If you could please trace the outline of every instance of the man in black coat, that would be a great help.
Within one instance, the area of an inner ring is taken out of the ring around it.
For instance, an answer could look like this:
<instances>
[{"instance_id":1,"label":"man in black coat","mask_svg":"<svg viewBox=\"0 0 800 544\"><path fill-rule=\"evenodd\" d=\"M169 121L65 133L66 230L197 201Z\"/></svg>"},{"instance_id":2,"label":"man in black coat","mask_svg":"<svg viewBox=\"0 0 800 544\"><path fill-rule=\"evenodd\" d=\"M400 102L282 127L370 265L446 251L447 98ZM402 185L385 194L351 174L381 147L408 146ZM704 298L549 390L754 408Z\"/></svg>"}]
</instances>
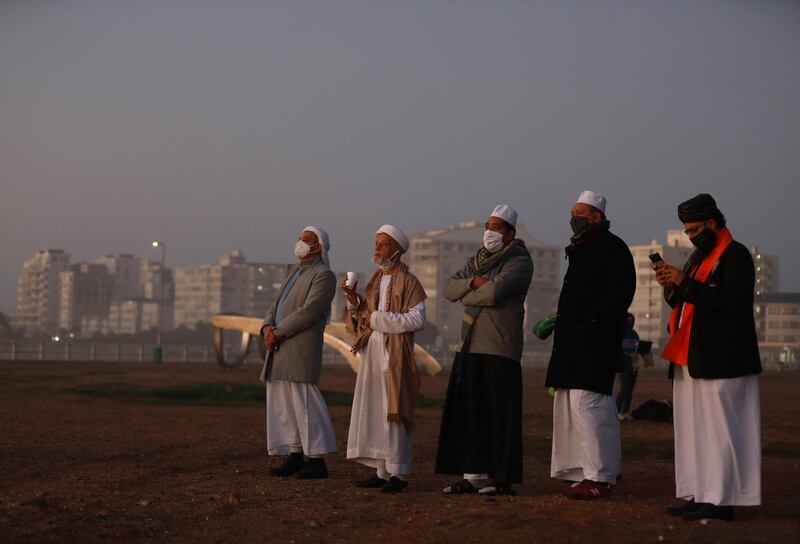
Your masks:
<instances>
[{"instance_id":1,"label":"man in black coat","mask_svg":"<svg viewBox=\"0 0 800 544\"><path fill-rule=\"evenodd\" d=\"M678 216L696 249L682 269L662 263L655 266L657 281L664 287L666 300L674 308L669 328L670 338L661 357L672 362L674 409L676 496L688 502L667 509L668 513L690 520L712 518L733 519L733 506L755 506L761 503L760 401L758 379L761 368L753 311L754 265L750 251L742 244L733 240L723 215L710 195L702 193L678 206Z\"/></svg>"},{"instance_id":2,"label":"man in black coat","mask_svg":"<svg viewBox=\"0 0 800 544\"><path fill-rule=\"evenodd\" d=\"M609 231L610 222L605 217L606 199L601 195L585 190L571 210L571 226L574 233L566 250L569 264L559 299L553 348L545 385L556 389L554 402L551 477L572 482L565 492L569 498L590 499L609 496L620 472L621 458L620 427L612 394L615 372L621 369L623 359L622 342L626 327L627 312L635 291L636 277L632 256L625 242Z\"/></svg>"}]
</instances>

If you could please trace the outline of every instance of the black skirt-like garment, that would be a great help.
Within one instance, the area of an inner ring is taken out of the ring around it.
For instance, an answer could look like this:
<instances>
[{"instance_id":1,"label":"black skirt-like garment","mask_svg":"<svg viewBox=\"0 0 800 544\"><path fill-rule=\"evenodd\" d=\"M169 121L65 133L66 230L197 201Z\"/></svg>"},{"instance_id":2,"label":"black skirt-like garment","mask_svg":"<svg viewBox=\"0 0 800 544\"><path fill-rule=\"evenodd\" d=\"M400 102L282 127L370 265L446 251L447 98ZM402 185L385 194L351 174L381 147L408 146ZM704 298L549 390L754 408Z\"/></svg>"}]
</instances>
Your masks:
<instances>
[{"instance_id":1,"label":"black skirt-like garment","mask_svg":"<svg viewBox=\"0 0 800 544\"><path fill-rule=\"evenodd\" d=\"M436 474L488 473L498 484L522 483L522 379L520 362L498 356L478 354L459 354L455 358L447 391L437 449Z\"/></svg>"}]
</instances>

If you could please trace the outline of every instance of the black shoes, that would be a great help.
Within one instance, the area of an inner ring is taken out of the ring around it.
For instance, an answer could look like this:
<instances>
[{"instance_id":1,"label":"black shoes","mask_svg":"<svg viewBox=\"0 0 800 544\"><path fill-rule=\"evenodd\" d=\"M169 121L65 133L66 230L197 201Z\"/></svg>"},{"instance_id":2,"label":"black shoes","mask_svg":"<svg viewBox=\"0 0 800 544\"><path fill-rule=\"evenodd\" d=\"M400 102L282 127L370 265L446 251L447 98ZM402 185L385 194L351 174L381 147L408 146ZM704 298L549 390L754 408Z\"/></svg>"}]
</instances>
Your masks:
<instances>
[{"instance_id":1,"label":"black shoes","mask_svg":"<svg viewBox=\"0 0 800 544\"><path fill-rule=\"evenodd\" d=\"M327 469L324 459L320 458L309 458L304 467L299 470L295 473L295 478L300 479L327 479L329 475Z\"/></svg>"},{"instance_id":2,"label":"black shoes","mask_svg":"<svg viewBox=\"0 0 800 544\"><path fill-rule=\"evenodd\" d=\"M680 505L674 506L667 506L666 511L669 515L677 517L681 517L684 513L688 513L696 510L702 507L706 503L696 503L693 499Z\"/></svg>"},{"instance_id":3,"label":"black shoes","mask_svg":"<svg viewBox=\"0 0 800 544\"><path fill-rule=\"evenodd\" d=\"M381 488L381 492L386 493L398 493L404 491L409 483L394 476L391 476L389 481Z\"/></svg>"},{"instance_id":4,"label":"black shoes","mask_svg":"<svg viewBox=\"0 0 800 544\"><path fill-rule=\"evenodd\" d=\"M707 503L694 510L682 514L683 519L690 521L696 521L704 519L715 519L727 521L732 521L734 518L734 513L733 506L717 506Z\"/></svg>"},{"instance_id":5,"label":"black shoes","mask_svg":"<svg viewBox=\"0 0 800 544\"><path fill-rule=\"evenodd\" d=\"M269 470L270 475L280 477L287 477L292 475L302 469L305 465L304 457L302 452L295 453L291 453L280 466Z\"/></svg>"},{"instance_id":6,"label":"black shoes","mask_svg":"<svg viewBox=\"0 0 800 544\"><path fill-rule=\"evenodd\" d=\"M358 480L353 482L355 487L364 488L382 488L389 482L377 476L377 474L374 474L368 478L364 480Z\"/></svg>"},{"instance_id":7,"label":"black shoes","mask_svg":"<svg viewBox=\"0 0 800 544\"><path fill-rule=\"evenodd\" d=\"M667 507L666 510L669 515L680 517L688 521L695 521L705 519L716 519L730 521L734 519L734 512L732 506L717 506L707 503L696 503L693 499L681 505Z\"/></svg>"}]
</instances>

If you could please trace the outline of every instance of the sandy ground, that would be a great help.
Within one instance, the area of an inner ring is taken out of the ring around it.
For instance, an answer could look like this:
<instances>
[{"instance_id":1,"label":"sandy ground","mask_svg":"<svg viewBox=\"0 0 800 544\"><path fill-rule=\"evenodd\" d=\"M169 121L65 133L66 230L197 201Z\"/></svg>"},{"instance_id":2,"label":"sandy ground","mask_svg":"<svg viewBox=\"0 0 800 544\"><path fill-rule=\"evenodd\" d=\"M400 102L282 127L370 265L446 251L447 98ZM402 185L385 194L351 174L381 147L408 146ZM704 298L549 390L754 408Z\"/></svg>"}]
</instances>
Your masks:
<instances>
[{"instance_id":1,"label":"sandy ground","mask_svg":"<svg viewBox=\"0 0 800 544\"><path fill-rule=\"evenodd\" d=\"M330 479L318 481L281 480L266 475L272 460L265 454L264 405L228 406L192 406L94 398L64 391L75 386L130 384L152 387L182 384L227 383L257 383L259 368L251 364L230 372L211 364L25 363L0 363L0 539L4 542L138 542L380 542L800 542L800 373L767 374L762 377L764 506L737 510L737 522L690 523L664 515L664 506L673 502L672 428L670 424L626 421L623 426L624 476L610 499L592 502L572 501L560 496L563 484L548 478L552 399L543 390L543 371L526 371L524 409L525 480L515 497L443 496L440 490L454 478L432 474L441 411L437 409L420 410L414 440L415 473L408 492L394 496L353 488L350 481L370 474L367 468L346 460L341 452L329 458ZM671 391L662 371L642 372L634 406L649 398L666 399ZM324 370L322 389L352 392L355 377L347 367ZM349 407L331 406L340 452L345 450ZM443 397L447 376L424 378L423 393L430 397Z\"/></svg>"}]
</instances>

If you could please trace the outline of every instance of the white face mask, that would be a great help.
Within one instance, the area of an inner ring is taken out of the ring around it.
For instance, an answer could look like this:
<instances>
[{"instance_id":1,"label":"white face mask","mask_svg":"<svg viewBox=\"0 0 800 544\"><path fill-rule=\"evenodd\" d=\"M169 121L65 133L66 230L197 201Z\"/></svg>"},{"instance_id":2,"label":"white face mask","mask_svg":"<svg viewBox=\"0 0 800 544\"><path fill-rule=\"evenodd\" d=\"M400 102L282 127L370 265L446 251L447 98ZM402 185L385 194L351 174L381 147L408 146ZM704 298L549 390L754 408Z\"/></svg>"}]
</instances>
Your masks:
<instances>
[{"instance_id":1,"label":"white face mask","mask_svg":"<svg viewBox=\"0 0 800 544\"><path fill-rule=\"evenodd\" d=\"M375 256L373 256L372 261L381 271L386 271L392 268L395 265L394 258L400 253L399 250L392 254L389 258L382 261L376 260L379 259Z\"/></svg>"},{"instance_id":2,"label":"white face mask","mask_svg":"<svg viewBox=\"0 0 800 544\"><path fill-rule=\"evenodd\" d=\"M503 246L503 235L494 231L489 230L485 230L483 238L484 240L484 246L489 252L494 253L500 250Z\"/></svg>"},{"instance_id":3,"label":"white face mask","mask_svg":"<svg viewBox=\"0 0 800 544\"><path fill-rule=\"evenodd\" d=\"M311 250L311 246L299 239L294 248L294 255L299 259L305 258L309 254Z\"/></svg>"}]
</instances>

